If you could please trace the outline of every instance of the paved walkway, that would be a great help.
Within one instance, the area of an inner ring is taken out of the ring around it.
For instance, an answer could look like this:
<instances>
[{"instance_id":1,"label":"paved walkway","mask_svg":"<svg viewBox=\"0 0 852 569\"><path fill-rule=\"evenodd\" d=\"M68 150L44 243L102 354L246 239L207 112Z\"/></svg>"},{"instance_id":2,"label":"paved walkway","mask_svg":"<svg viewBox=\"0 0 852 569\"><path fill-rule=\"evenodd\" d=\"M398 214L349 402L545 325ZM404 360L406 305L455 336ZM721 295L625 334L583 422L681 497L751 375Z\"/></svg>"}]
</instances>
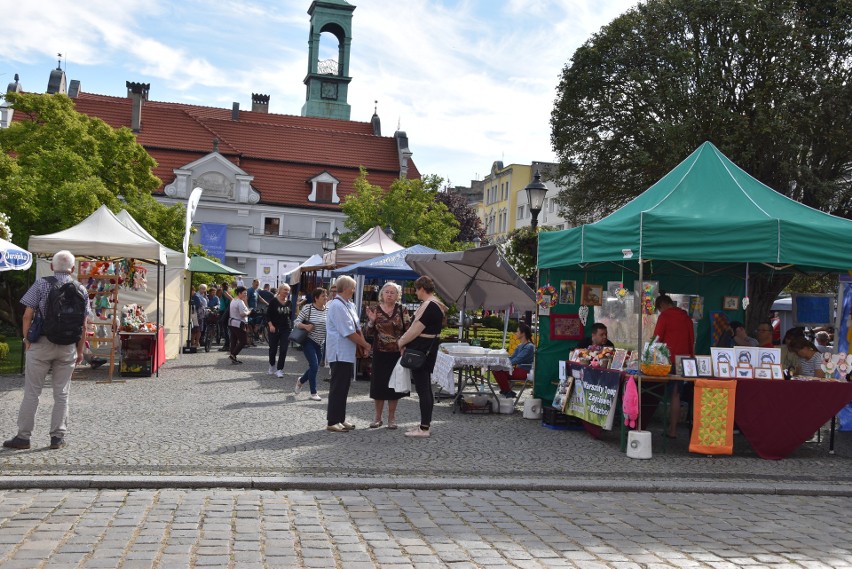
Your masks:
<instances>
[{"instance_id":1,"label":"paved walkway","mask_svg":"<svg viewBox=\"0 0 852 569\"><path fill-rule=\"evenodd\" d=\"M291 351L284 380L266 374L265 348L254 348L244 351L245 365L235 367L219 352L188 354L162 368L159 378L128 378L125 383L99 384L92 379L106 379L106 371L98 370L72 385L68 447L57 452L47 449L49 413L52 403L49 388L43 393L31 451L0 450L0 488L35 487L197 487L222 486L270 489L317 488L494 488L547 489L579 489L664 490L675 487L697 491L791 492L852 495L852 433L839 433L836 454L829 457L826 438L820 443L807 443L785 461L766 461L757 457L743 438L737 436L734 456L714 458L687 453L687 429L663 454L659 426L652 427L655 448L653 460L632 460L619 450L617 431L595 440L583 431L557 431L542 427L541 422L523 419L519 411L512 415L453 415L449 399L437 402L431 439L410 440L402 434L419 419L416 397L402 399L398 413L399 430L365 428L374 415L366 381L353 383L348 408L350 420L359 426L354 432L339 434L324 432L327 382L320 381L321 403L293 395L292 385L305 366L301 352ZM1 376L0 381L0 436L5 439L14 435L23 379L18 376Z\"/></svg>"}]
</instances>

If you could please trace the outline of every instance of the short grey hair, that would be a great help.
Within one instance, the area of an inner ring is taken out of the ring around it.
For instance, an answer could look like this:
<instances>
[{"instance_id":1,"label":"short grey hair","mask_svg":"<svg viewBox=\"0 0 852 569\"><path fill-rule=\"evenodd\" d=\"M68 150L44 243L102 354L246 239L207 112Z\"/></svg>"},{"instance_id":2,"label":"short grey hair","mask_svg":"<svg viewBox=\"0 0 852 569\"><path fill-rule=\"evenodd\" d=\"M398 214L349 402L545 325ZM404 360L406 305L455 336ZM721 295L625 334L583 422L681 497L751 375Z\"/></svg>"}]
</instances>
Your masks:
<instances>
[{"instance_id":1,"label":"short grey hair","mask_svg":"<svg viewBox=\"0 0 852 569\"><path fill-rule=\"evenodd\" d=\"M200 292L206 292L207 290L207 285L202 283L202 284L199 285L198 290Z\"/></svg>"},{"instance_id":2,"label":"short grey hair","mask_svg":"<svg viewBox=\"0 0 852 569\"><path fill-rule=\"evenodd\" d=\"M338 278L335 282L338 292L343 292L343 291L356 288L356 283L355 279L347 275L345 275Z\"/></svg>"},{"instance_id":3,"label":"short grey hair","mask_svg":"<svg viewBox=\"0 0 852 569\"><path fill-rule=\"evenodd\" d=\"M400 303L402 300L402 289L400 285L392 281L387 281L381 288L379 292L379 302L381 300L383 293L386 288L392 288L396 292L397 296L397 303Z\"/></svg>"},{"instance_id":4,"label":"short grey hair","mask_svg":"<svg viewBox=\"0 0 852 569\"><path fill-rule=\"evenodd\" d=\"M51 263L53 271L58 272L72 273L74 270L76 262L74 255L67 250L61 250L54 254Z\"/></svg>"}]
</instances>

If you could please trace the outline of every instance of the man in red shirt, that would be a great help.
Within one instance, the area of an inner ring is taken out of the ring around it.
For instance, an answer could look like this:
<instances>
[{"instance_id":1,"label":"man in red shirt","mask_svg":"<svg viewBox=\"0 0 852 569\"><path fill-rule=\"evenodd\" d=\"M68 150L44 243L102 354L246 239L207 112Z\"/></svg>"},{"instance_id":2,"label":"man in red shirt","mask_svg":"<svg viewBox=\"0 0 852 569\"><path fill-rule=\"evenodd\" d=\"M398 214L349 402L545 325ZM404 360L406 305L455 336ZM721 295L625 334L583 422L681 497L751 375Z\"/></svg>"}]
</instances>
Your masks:
<instances>
[{"instance_id":1,"label":"man in red shirt","mask_svg":"<svg viewBox=\"0 0 852 569\"><path fill-rule=\"evenodd\" d=\"M690 357L694 357L694 346L695 342L693 322L687 312L676 306L672 298L667 295L661 295L656 299L655 306L659 314L654 332L660 342L665 343L669 349L672 364L678 355ZM668 383L670 394L670 406L669 425L666 435L670 438L676 438L677 429L680 413L680 392L685 382L681 381L672 381Z\"/></svg>"}]
</instances>

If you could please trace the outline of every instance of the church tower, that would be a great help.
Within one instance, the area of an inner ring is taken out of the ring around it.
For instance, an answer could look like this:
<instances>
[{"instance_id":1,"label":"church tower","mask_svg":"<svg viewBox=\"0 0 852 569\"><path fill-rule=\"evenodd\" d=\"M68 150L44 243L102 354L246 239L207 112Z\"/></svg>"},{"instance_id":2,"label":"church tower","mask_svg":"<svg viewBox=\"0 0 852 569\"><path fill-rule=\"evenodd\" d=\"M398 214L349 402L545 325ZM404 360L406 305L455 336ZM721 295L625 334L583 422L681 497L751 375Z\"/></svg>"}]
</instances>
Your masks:
<instances>
[{"instance_id":1,"label":"church tower","mask_svg":"<svg viewBox=\"0 0 852 569\"><path fill-rule=\"evenodd\" d=\"M308 72L304 80L307 88L306 99L301 112L301 116L349 120L351 108L347 102L348 88L350 82L349 69L352 32L351 28L352 16L355 7L344 0L314 0L307 12L311 15L309 42L309 59ZM333 36L338 40L338 59L320 61L320 39L324 31Z\"/></svg>"}]
</instances>

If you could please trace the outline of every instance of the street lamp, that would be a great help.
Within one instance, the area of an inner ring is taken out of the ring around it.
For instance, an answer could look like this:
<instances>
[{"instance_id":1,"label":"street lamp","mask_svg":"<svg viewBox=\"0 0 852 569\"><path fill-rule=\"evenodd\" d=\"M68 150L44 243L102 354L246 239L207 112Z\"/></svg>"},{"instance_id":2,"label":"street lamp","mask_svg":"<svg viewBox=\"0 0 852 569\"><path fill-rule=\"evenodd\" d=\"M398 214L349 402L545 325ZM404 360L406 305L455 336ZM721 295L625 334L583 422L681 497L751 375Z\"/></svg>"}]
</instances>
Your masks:
<instances>
[{"instance_id":1,"label":"street lamp","mask_svg":"<svg viewBox=\"0 0 852 569\"><path fill-rule=\"evenodd\" d=\"M475 248L479 248L481 246L482 240L478 235L473 239L473 243Z\"/></svg>"},{"instance_id":2,"label":"street lamp","mask_svg":"<svg viewBox=\"0 0 852 569\"><path fill-rule=\"evenodd\" d=\"M538 216L542 209L548 188L541 181L541 177L538 169L534 176L534 180L524 189L527 193L532 219L531 222L531 227L534 231L538 224Z\"/></svg>"},{"instance_id":3,"label":"street lamp","mask_svg":"<svg viewBox=\"0 0 852 569\"><path fill-rule=\"evenodd\" d=\"M330 252L333 248L331 243L331 239L329 238L327 233L323 233L321 240L321 246L324 252Z\"/></svg>"},{"instance_id":4,"label":"street lamp","mask_svg":"<svg viewBox=\"0 0 852 569\"><path fill-rule=\"evenodd\" d=\"M384 231L388 237L392 240L394 239L395 235L395 233L390 224L388 224L385 229Z\"/></svg>"},{"instance_id":5,"label":"street lamp","mask_svg":"<svg viewBox=\"0 0 852 569\"><path fill-rule=\"evenodd\" d=\"M340 233L339 231L336 227L332 234L332 249L336 249L339 243L340 239Z\"/></svg>"}]
</instances>

